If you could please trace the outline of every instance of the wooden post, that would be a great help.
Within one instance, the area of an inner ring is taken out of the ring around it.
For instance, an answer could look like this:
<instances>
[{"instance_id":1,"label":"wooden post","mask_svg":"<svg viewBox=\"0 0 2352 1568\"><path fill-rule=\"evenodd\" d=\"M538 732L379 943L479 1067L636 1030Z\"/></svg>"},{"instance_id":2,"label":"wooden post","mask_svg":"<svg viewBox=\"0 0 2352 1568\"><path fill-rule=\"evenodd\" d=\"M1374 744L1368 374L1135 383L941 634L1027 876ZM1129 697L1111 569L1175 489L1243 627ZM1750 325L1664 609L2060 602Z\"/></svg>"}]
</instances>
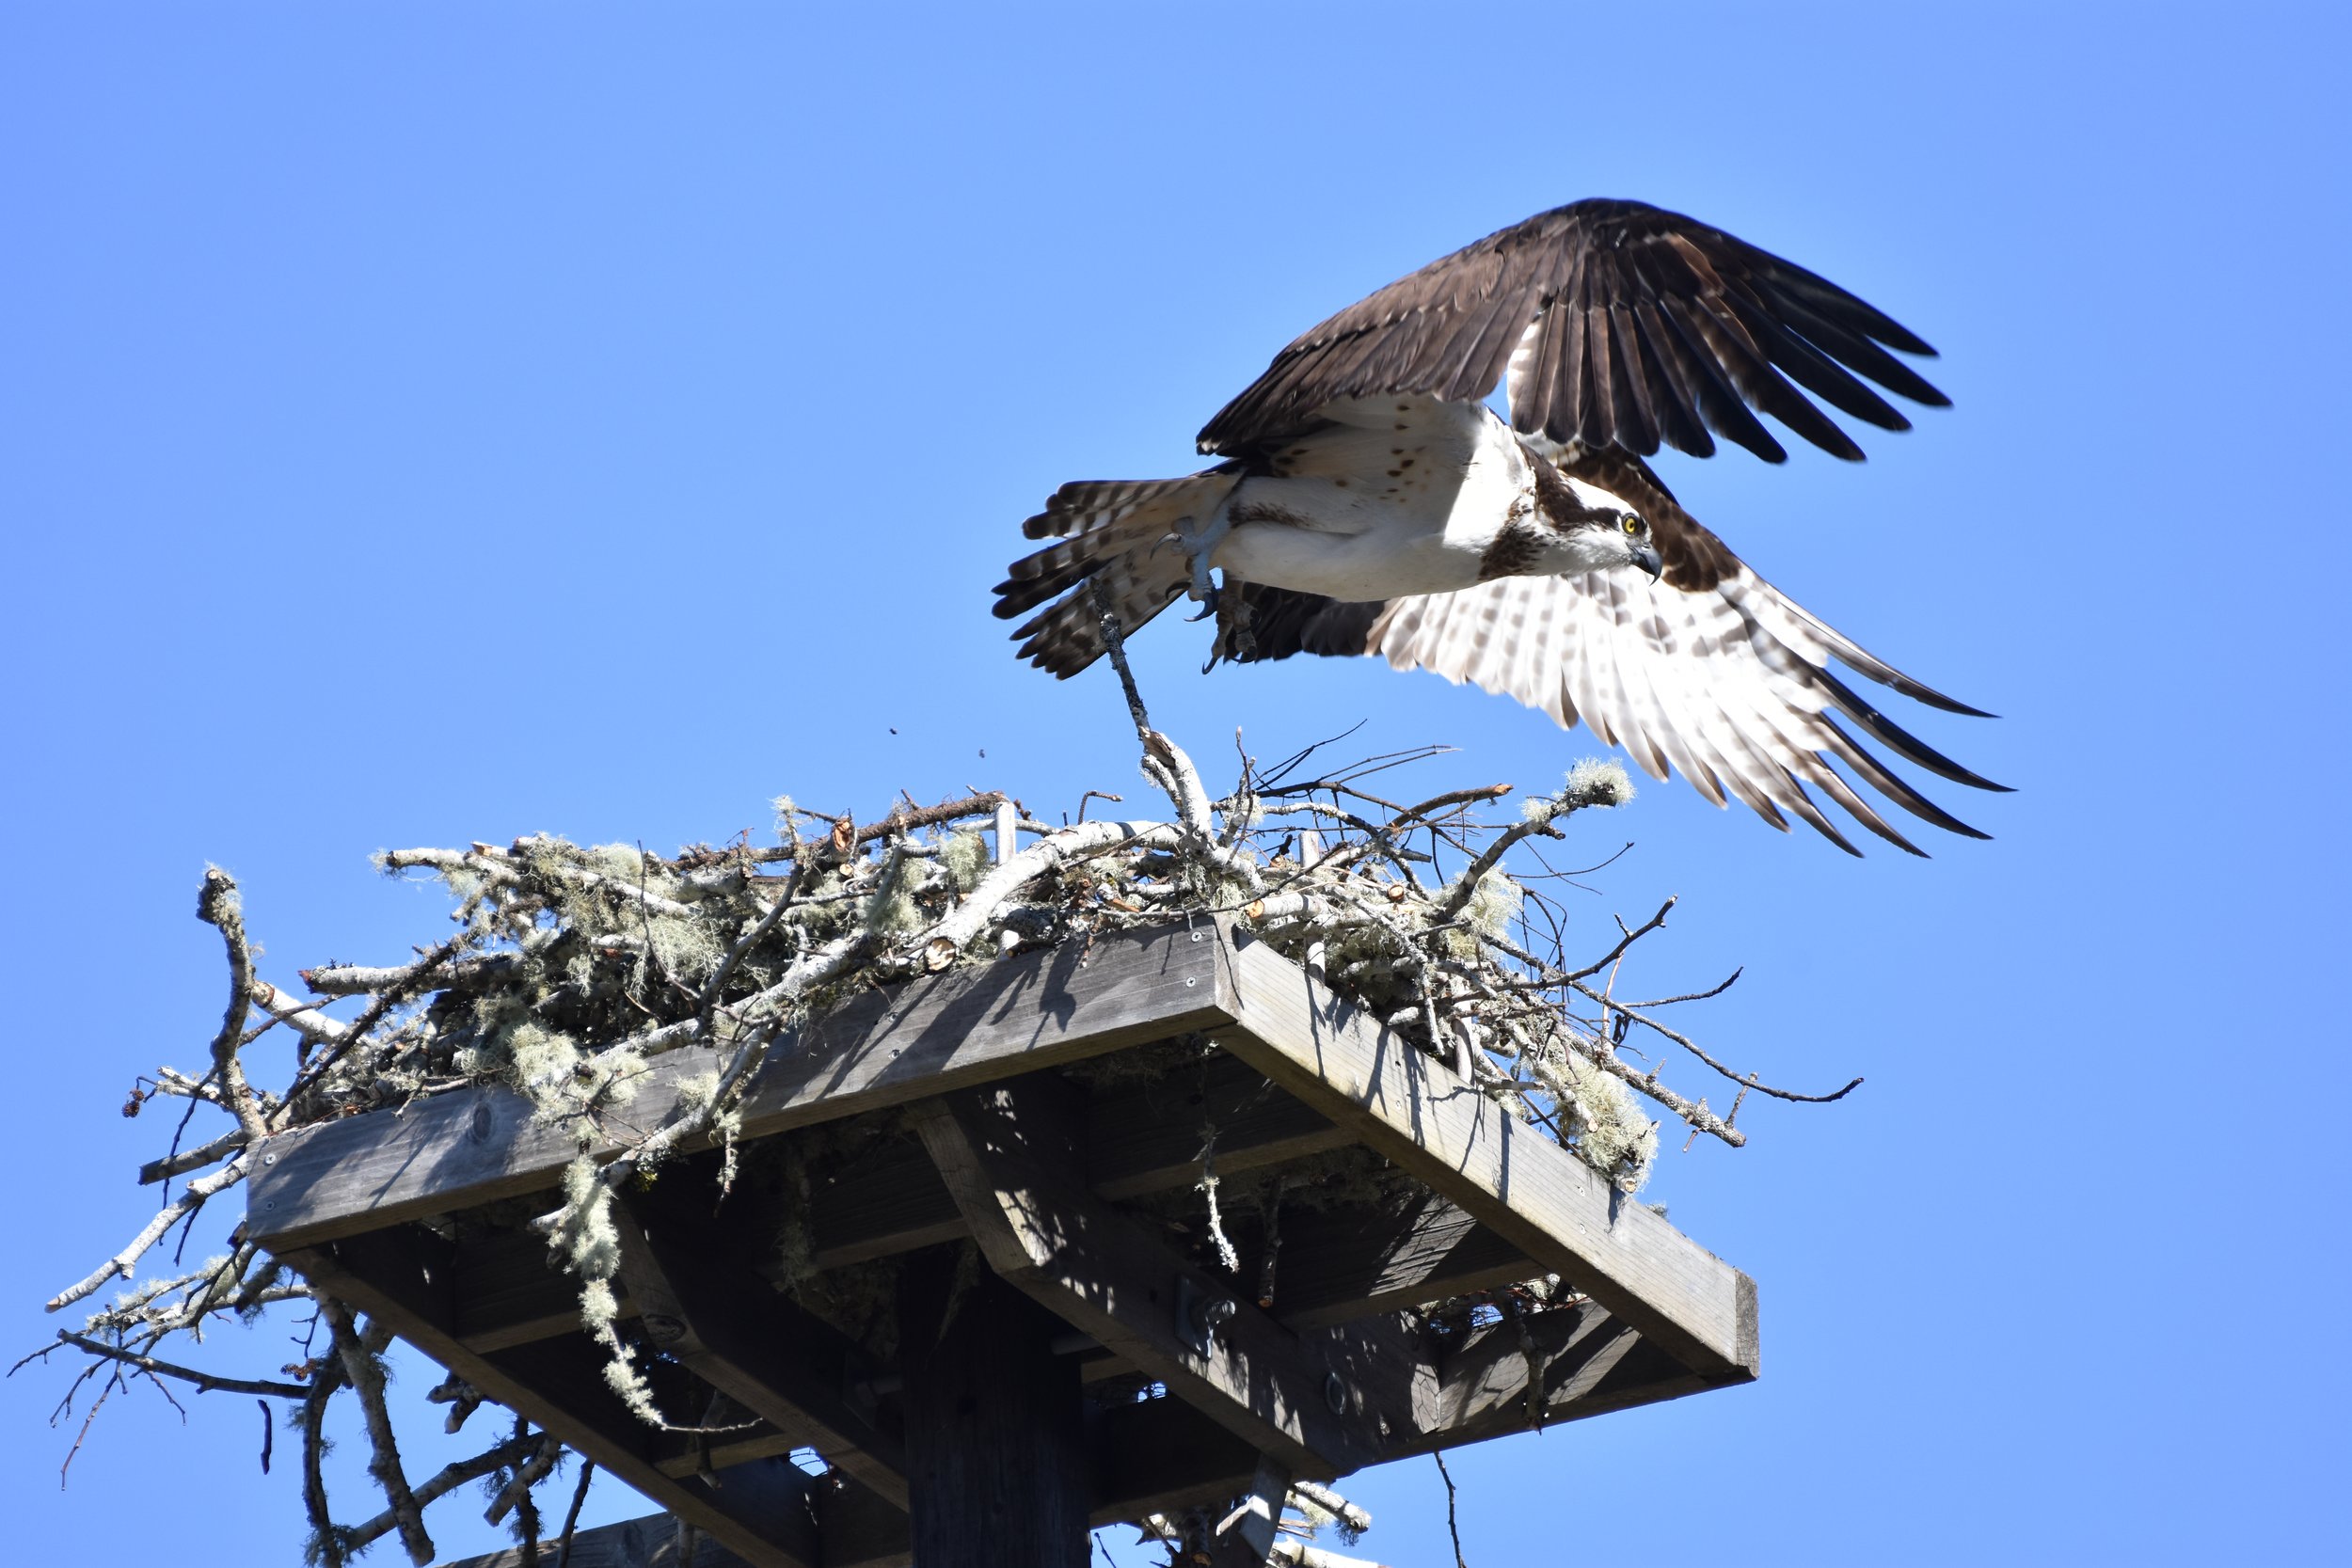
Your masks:
<instances>
[{"instance_id":1,"label":"wooden post","mask_svg":"<svg viewBox=\"0 0 2352 1568\"><path fill-rule=\"evenodd\" d=\"M1091 1478L1078 1363L1051 1348L1064 1325L961 1247L942 1247L908 1258L898 1295L906 1447L914 1560L928 1568L1089 1568Z\"/></svg>"}]
</instances>

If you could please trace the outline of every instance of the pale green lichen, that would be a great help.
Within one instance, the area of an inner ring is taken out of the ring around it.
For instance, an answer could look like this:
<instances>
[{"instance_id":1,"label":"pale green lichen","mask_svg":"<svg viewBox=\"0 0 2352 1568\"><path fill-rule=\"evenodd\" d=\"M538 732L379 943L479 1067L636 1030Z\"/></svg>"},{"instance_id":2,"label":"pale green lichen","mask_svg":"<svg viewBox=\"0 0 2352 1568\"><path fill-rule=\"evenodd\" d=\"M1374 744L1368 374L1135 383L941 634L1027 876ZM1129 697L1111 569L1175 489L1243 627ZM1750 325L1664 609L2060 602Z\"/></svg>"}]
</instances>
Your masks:
<instances>
[{"instance_id":1,"label":"pale green lichen","mask_svg":"<svg viewBox=\"0 0 2352 1568\"><path fill-rule=\"evenodd\" d=\"M1637 791L1623 763L1613 758L1587 758L1576 763L1567 773L1564 797L1580 806L1617 807L1630 802Z\"/></svg>"},{"instance_id":2,"label":"pale green lichen","mask_svg":"<svg viewBox=\"0 0 2352 1568\"><path fill-rule=\"evenodd\" d=\"M1505 936L1522 910L1524 895L1522 888L1498 867L1484 873L1464 904L1460 917L1467 927L1446 932L1443 939L1450 956L1466 962L1477 960L1482 940ZM1446 889L1446 898L1458 895L1461 884L1459 877Z\"/></svg>"},{"instance_id":3,"label":"pale green lichen","mask_svg":"<svg viewBox=\"0 0 2352 1568\"><path fill-rule=\"evenodd\" d=\"M1573 1096L1560 1107L1574 1133L1577 1149L1585 1162L1612 1178L1619 1189L1629 1194L1640 1190L1646 1181L1657 1151L1657 1124L1643 1114L1633 1093L1618 1079L1573 1052L1563 1052L1560 1060L1560 1075Z\"/></svg>"},{"instance_id":4,"label":"pale green lichen","mask_svg":"<svg viewBox=\"0 0 2352 1568\"><path fill-rule=\"evenodd\" d=\"M675 1087L681 1106L689 1111L698 1111L709 1105L716 1100L721 1077L716 1069L680 1080Z\"/></svg>"},{"instance_id":5,"label":"pale green lichen","mask_svg":"<svg viewBox=\"0 0 2352 1568\"><path fill-rule=\"evenodd\" d=\"M599 1178L599 1164L584 1151L568 1163L562 1177L565 1204L557 1213L550 1249L563 1266L587 1281L608 1281L619 1268L620 1237L611 1212L612 1195Z\"/></svg>"},{"instance_id":6,"label":"pale green lichen","mask_svg":"<svg viewBox=\"0 0 2352 1568\"><path fill-rule=\"evenodd\" d=\"M532 1101L535 1111L544 1117L551 1110L550 1102L572 1084L582 1064L582 1054L576 1041L562 1032L548 1029L533 1022L525 1021L509 1031L505 1037L509 1080Z\"/></svg>"},{"instance_id":7,"label":"pale green lichen","mask_svg":"<svg viewBox=\"0 0 2352 1568\"><path fill-rule=\"evenodd\" d=\"M647 916L642 927L652 961L660 973L691 984L707 978L723 959L726 947L705 919L695 916L662 915Z\"/></svg>"},{"instance_id":8,"label":"pale green lichen","mask_svg":"<svg viewBox=\"0 0 2352 1568\"><path fill-rule=\"evenodd\" d=\"M1552 796L1531 796L1522 804L1522 817L1529 822L1547 826L1559 817L1588 807L1611 808L1629 803L1637 793L1629 774L1621 763L1613 759L1583 759L1567 771L1562 791Z\"/></svg>"},{"instance_id":9,"label":"pale green lichen","mask_svg":"<svg viewBox=\"0 0 2352 1568\"><path fill-rule=\"evenodd\" d=\"M939 861L960 895L967 895L976 889L990 868L993 860L982 833L967 829L951 833L940 848Z\"/></svg>"},{"instance_id":10,"label":"pale green lichen","mask_svg":"<svg viewBox=\"0 0 2352 1568\"><path fill-rule=\"evenodd\" d=\"M887 855L874 892L865 903L864 915L867 927L878 935L888 937L905 934L920 928L926 922L914 895L925 863L894 847Z\"/></svg>"}]
</instances>

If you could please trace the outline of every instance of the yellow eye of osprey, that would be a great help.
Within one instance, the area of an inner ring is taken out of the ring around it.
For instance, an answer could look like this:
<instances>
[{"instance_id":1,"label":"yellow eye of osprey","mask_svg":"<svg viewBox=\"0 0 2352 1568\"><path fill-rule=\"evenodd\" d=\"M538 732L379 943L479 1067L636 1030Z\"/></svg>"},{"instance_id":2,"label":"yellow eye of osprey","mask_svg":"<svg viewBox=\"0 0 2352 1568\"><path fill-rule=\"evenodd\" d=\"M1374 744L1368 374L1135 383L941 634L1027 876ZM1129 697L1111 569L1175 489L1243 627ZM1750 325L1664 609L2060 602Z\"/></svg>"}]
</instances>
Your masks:
<instances>
[{"instance_id":1,"label":"yellow eye of osprey","mask_svg":"<svg viewBox=\"0 0 2352 1568\"><path fill-rule=\"evenodd\" d=\"M1632 515L1627 515L1622 521L1623 531L1629 535L1637 535L1641 532L1643 525L1640 519Z\"/></svg>"}]
</instances>

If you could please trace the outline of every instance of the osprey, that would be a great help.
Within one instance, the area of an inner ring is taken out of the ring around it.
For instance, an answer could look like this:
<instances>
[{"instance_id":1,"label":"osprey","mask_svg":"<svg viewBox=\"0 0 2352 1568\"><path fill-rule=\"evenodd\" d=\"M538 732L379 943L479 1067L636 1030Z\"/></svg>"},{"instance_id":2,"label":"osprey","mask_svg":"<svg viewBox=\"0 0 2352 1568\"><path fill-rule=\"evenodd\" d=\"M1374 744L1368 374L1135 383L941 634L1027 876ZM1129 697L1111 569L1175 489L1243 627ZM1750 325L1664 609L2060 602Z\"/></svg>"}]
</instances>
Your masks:
<instances>
[{"instance_id":1,"label":"osprey","mask_svg":"<svg viewBox=\"0 0 2352 1568\"><path fill-rule=\"evenodd\" d=\"M1681 507L1645 460L1663 446L1709 456L1718 435L1775 464L1787 458L1758 411L1842 459L1863 452L1792 381L1855 420L1898 432L1910 422L1860 378L1924 405L1949 400L1889 351L1932 356L1930 345L1873 307L1812 273L1693 219L1637 202L1592 198L1534 216L1403 277L1302 335L1199 434L1199 449L1224 461L1185 478L1063 484L1024 531L1053 543L1011 565L994 611L1007 619L1054 602L1013 633L1029 661L1066 679L1104 651L1090 584L1101 583L1127 633L1187 593L1218 619L1209 665L1312 655L1375 655L1511 696L1570 727L1580 718L1660 780L1677 768L1719 807L1734 795L1783 832L1792 815L1858 854L1806 790L1813 785L1876 834L1920 854L1831 763L1916 816L1953 832L1982 838L1887 768L1839 721L1927 770L1975 788L2000 789L1907 734L1831 671L1831 661L1933 707L1982 717L1875 657L1780 594ZM1508 423L1483 401L1507 377Z\"/></svg>"}]
</instances>

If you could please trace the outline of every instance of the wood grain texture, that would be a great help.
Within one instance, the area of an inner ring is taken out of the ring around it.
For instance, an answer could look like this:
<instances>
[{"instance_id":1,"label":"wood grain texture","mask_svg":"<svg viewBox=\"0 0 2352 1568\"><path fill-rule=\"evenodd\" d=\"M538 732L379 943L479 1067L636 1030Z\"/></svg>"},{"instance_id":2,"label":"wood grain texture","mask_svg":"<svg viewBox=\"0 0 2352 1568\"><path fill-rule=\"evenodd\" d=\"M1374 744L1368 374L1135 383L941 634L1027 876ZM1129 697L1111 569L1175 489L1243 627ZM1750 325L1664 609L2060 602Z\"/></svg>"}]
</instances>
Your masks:
<instances>
[{"instance_id":1,"label":"wood grain texture","mask_svg":"<svg viewBox=\"0 0 2352 1568\"><path fill-rule=\"evenodd\" d=\"M1438 1378L1437 1414L1427 1431L1391 1445L1390 1458L1432 1451L1679 1397L1719 1386L1688 1370L1600 1307L1590 1303L1533 1315L1522 1323L1507 1320L1475 1331L1465 1344L1445 1355Z\"/></svg>"},{"instance_id":2,"label":"wood grain texture","mask_svg":"<svg viewBox=\"0 0 2352 1568\"><path fill-rule=\"evenodd\" d=\"M1053 1314L988 1270L968 1267L969 1250L942 1248L910 1257L900 1275L898 1294L914 1554L918 1562L961 1568L1088 1568L1091 1464L1086 1445L1085 1402L1075 1366L1051 1349L1062 1326Z\"/></svg>"},{"instance_id":3,"label":"wood grain texture","mask_svg":"<svg viewBox=\"0 0 2352 1568\"><path fill-rule=\"evenodd\" d=\"M1271 1458L1262 1458L1248 1484L1235 1499L1235 1504L1216 1525L1210 1551L1215 1568L1278 1568L1280 1560L1272 1554L1292 1479L1287 1469Z\"/></svg>"},{"instance_id":4,"label":"wood grain texture","mask_svg":"<svg viewBox=\"0 0 2352 1568\"><path fill-rule=\"evenodd\" d=\"M908 1505L905 1445L897 1421L869 1407L861 1409L847 1394L859 1354L839 1332L779 1294L734 1256L726 1233L659 1182L653 1191L614 1206L613 1217L622 1241L623 1269L649 1340L703 1380L769 1423L779 1436L818 1450L835 1468L902 1510Z\"/></svg>"},{"instance_id":5,"label":"wood grain texture","mask_svg":"<svg viewBox=\"0 0 2352 1568\"><path fill-rule=\"evenodd\" d=\"M1190 1185L1200 1179L1204 1127L1216 1128L1217 1170L1233 1175L1348 1146L1355 1138L1322 1114L1273 1084L1259 1070L1224 1052L1210 1054L1199 1065L1156 1080L1107 1085L1093 1093L1087 1109L1089 1178L1096 1196L1118 1201Z\"/></svg>"},{"instance_id":6,"label":"wood grain texture","mask_svg":"<svg viewBox=\"0 0 2352 1568\"><path fill-rule=\"evenodd\" d=\"M1161 1241L1086 1191L1072 1133L1077 1114L1054 1080L1031 1079L943 1099L921 1109L918 1128L992 1268L1106 1348L1301 1476L1340 1475L1374 1460L1388 1407L1410 1405L1409 1391L1363 1382L1357 1366L1342 1371L1342 1409L1331 1409L1323 1386L1360 1330L1332 1330L1305 1341L1236 1297L1235 1288L1189 1264ZM1198 1299L1232 1301L1234 1313L1202 1353L1180 1325L1181 1300L1187 1290Z\"/></svg>"},{"instance_id":7,"label":"wood grain texture","mask_svg":"<svg viewBox=\"0 0 2352 1568\"><path fill-rule=\"evenodd\" d=\"M458 1241L452 1259L456 1279L453 1291L454 1335L467 1349L484 1354L580 1329L579 1281L558 1270L550 1260L547 1238L528 1229L490 1231ZM622 1317L634 1317L638 1311L624 1280L613 1281Z\"/></svg>"},{"instance_id":8,"label":"wood grain texture","mask_svg":"<svg viewBox=\"0 0 2352 1568\"><path fill-rule=\"evenodd\" d=\"M807 1031L783 1040L745 1093L740 1136L752 1139L1221 1022L1217 971L1231 951L1207 924L1110 935L905 984L849 1003ZM281 1133L267 1140L247 1184L247 1235L274 1250L300 1246L549 1187L575 1150L576 1126L534 1123L523 1097L501 1087L447 1092L414 1104ZM690 1048L658 1059L625 1101L599 1116L595 1152L609 1159L623 1147L615 1132L651 1132L681 1111L680 1084L711 1071L717 1053Z\"/></svg>"},{"instance_id":9,"label":"wood grain texture","mask_svg":"<svg viewBox=\"0 0 2352 1568\"><path fill-rule=\"evenodd\" d=\"M1212 1031L1216 1040L1435 1189L1549 1270L1557 1272L1692 1370L1713 1382L1746 1382L1757 1373L1754 1284L1549 1140L1541 1131L1514 1119L1450 1070L1338 1001L1315 980L1260 942L1237 949L1227 1006L1241 1027Z\"/></svg>"},{"instance_id":10,"label":"wood grain texture","mask_svg":"<svg viewBox=\"0 0 2352 1568\"><path fill-rule=\"evenodd\" d=\"M1527 1278L1545 1273L1511 1243L1434 1192L1422 1192L1405 1205L1385 1209L1353 1208L1302 1212L1283 1219L1273 1315L1294 1328L1316 1327L1385 1313Z\"/></svg>"}]
</instances>

